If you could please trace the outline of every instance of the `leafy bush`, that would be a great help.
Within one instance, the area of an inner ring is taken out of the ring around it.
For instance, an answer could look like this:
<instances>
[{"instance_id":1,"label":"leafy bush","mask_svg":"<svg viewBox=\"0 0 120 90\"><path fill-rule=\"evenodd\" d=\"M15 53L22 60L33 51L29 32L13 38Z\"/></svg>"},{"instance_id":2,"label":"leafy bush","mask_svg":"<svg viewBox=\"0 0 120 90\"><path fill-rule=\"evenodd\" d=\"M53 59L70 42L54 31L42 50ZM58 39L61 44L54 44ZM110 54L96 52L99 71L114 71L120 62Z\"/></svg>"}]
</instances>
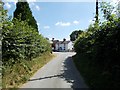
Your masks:
<instances>
[{"instance_id":1,"label":"leafy bush","mask_svg":"<svg viewBox=\"0 0 120 90\"><path fill-rule=\"evenodd\" d=\"M107 72L110 73L111 76L110 77L112 81L110 86L113 87L118 87L120 84L120 80L118 76L120 76L120 64L119 60L120 52L120 18L118 18L113 14L109 13L109 12L108 8L102 8L103 11L107 10L107 13L104 13L104 16L106 19L107 20L102 23L98 24L99 23L95 23L89 27L87 31L85 31L81 34L80 34L78 38L75 42L74 47L77 54L80 54L86 56L91 60L89 61L92 66L93 66L103 73L103 72ZM106 83L108 83L107 81ZM110 11L111 13L111 10ZM109 78L109 75L108 76Z\"/></svg>"},{"instance_id":2,"label":"leafy bush","mask_svg":"<svg viewBox=\"0 0 120 90\"><path fill-rule=\"evenodd\" d=\"M35 31L37 30L30 25L29 25L27 21L24 21L17 19L14 18L12 21L8 18L7 13L7 11L3 9L3 7L4 3L0 1L0 10L1 8L0 14L1 12L0 21L0 30L2 43L2 63L3 61L2 70L2 79L3 83L2 83L3 88L9 88L18 87L20 83L21 84L27 81L32 74L36 72L39 68L48 62L50 60L46 60L51 57L51 53L50 55L51 50L51 46L47 39L42 36L42 35ZM1 82L0 85L1 87ZM1 51L0 53L1 55ZM35 59L36 58L38 59Z\"/></svg>"},{"instance_id":3,"label":"leafy bush","mask_svg":"<svg viewBox=\"0 0 120 90\"><path fill-rule=\"evenodd\" d=\"M7 25L3 27L3 33L2 31L3 38L2 42L3 48L2 46L3 54L3 62L6 61L11 60L9 59L15 60L24 59L28 59L32 60L31 59L38 56L42 53L48 51L50 51L50 45L46 39L41 35L40 35L36 32L35 31L33 28L28 25L27 24L25 21L21 21L16 19L17 20L11 21L13 22L8 22L8 24Z\"/></svg>"}]
</instances>

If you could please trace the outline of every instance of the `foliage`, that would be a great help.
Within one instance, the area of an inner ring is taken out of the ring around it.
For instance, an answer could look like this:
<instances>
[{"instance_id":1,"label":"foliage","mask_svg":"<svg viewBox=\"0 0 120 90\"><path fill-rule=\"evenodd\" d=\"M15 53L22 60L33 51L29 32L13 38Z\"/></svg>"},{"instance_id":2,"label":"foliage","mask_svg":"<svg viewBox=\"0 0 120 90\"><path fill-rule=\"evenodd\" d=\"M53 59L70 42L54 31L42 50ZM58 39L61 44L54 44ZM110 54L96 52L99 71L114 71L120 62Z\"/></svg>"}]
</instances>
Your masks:
<instances>
[{"instance_id":1,"label":"foliage","mask_svg":"<svg viewBox=\"0 0 120 90\"><path fill-rule=\"evenodd\" d=\"M2 28L2 56L3 64L5 64L12 65L12 64L17 62L22 59L28 60L32 60L32 58L39 56L43 53L46 52L50 52L51 50L51 46L47 39L46 39L41 35L37 33L39 32L36 32L35 28L34 28L30 25L28 25L28 22L24 20L24 21L20 19L15 19L15 17L12 21L8 20L7 13L6 15L7 11L3 9L3 3L2 5L2 18L1 16L0 20L2 20L2 23L0 24Z\"/></svg>"},{"instance_id":2,"label":"foliage","mask_svg":"<svg viewBox=\"0 0 120 90\"><path fill-rule=\"evenodd\" d=\"M19 19L23 21L27 21L28 22L28 26L29 25L32 27L38 32L38 28L37 23L35 19L32 14L31 10L30 10L28 2L25 0L23 1L25 2L21 2L20 0L16 3L16 10L14 12L14 18L15 18Z\"/></svg>"},{"instance_id":3,"label":"foliage","mask_svg":"<svg viewBox=\"0 0 120 90\"><path fill-rule=\"evenodd\" d=\"M84 31L78 30L76 30L72 32L70 36L70 40L73 41L74 41L78 38L79 34L80 34Z\"/></svg>"},{"instance_id":4,"label":"foliage","mask_svg":"<svg viewBox=\"0 0 120 90\"><path fill-rule=\"evenodd\" d=\"M4 4L1 0L0 3L0 16L1 14L0 19L0 23L1 21L0 26L4 24L3 23L7 18L7 10L4 10L3 7Z\"/></svg>"},{"instance_id":5,"label":"foliage","mask_svg":"<svg viewBox=\"0 0 120 90\"><path fill-rule=\"evenodd\" d=\"M2 88L6 88L4 89L6 90L10 88L14 90L15 87L16 89L19 88L30 79L30 77L34 75L34 74L38 69L42 67L51 60L54 56L48 52L43 53L40 57L34 58L34 59L30 61L24 60L22 60L18 63L13 64L13 66L8 66L8 65L4 67L2 74L3 74L2 77Z\"/></svg>"},{"instance_id":6,"label":"foliage","mask_svg":"<svg viewBox=\"0 0 120 90\"><path fill-rule=\"evenodd\" d=\"M102 2L100 4L101 10L104 14L103 15L104 18L110 21L112 18L111 19L111 14L113 11L115 7L113 7L110 3Z\"/></svg>"},{"instance_id":7,"label":"foliage","mask_svg":"<svg viewBox=\"0 0 120 90\"><path fill-rule=\"evenodd\" d=\"M36 28L35 28L30 25L29 24L27 20L23 20L14 18L12 21L8 19L7 12L7 10L4 10L3 7L4 3L2 2L0 2L0 15L1 13L0 22L1 20L0 27L0 32L2 33L1 37L2 43L2 63L3 61L2 68L2 87L5 88L18 88L18 86L26 82L29 78L34 73L41 67L48 62L48 60L52 57L50 53L51 51L51 46L47 39L45 38L41 35L36 32ZM1 87L1 83L0 85Z\"/></svg>"},{"instance_id":8,"label":"foliage","mask_svg":"<svg viewBox=\"0 0 120 90\"><path fill-rule=\"evenodd\" d=\"M28 24L24 21L21 21L16 19L12 22L8 22L8 25L3 27L3 33L2 31L3 38L2 42L3 48L2 46L3 54L3 58L4 62L9 60L11 59L16 60L23 59L27 59L31 60L33 58L38 56L42 53L48 51L50 51L50 45L46 39L41 35L40 35L36 32L35 32L34 28L30 27L32 26L26 25Z\"/></svg>"},{"instance_id":9,"label":"foliage","mask_svg":"<svg viewBox=\"0 0 120 90\"><path fill-rule=\"evenodd\" d=\"M120 80L118 76L120 76L120 64L119 60L120 52L120 18L118 18L113 14L111 14L112 10L112 7L110 5L106 5L105 3L104 8L102 5L101 10L104 11L104 16L106 19L107 20L100 24L96 23L95 23L89 27L87 31L85 31L81 34L80 34L78 38L75 42L74 46L76 53L82 55L87 56L89 61L88 61L91 66L92 64L92 67L96 68L102 73L107 72L109 73L108 78L109 76L112 80L109 85L107 83L109 83L109 82L106 82L106 88L107 87L118 87L120 84ZM94 82L94 86L93 84L92 87L96 87L97 86ZM105 77L103 76L101 75L101 77Z\"/></svg>"},{"instance_id":10,"label":"foliage","mask_svg":"<svg viewBox=\"0 0 120 90\"><path fill-rule=\"evenodd\" d=\"M24 20L14 18L12 21L8 19L7 12L7 10L4 10L3 7L4 3L0 1L0 10L1 8L0 15L1 13L0 22L1 20L0 27L0 32L2 33L1 37L2 43L2 63L3 61L2 70L2 83L4 88L9 88L18 87L20 83L21 84L27 81L31 75L35 72L42 66L49 61L46 60L51 57L51 53L50 55L51 50L51 46L47 39L45 38L41 35L36 32L36 29L30 25L29 24L26 20L22 21ZM38 59L35 59L36 58Z\"/></svg>"}]
</instances>

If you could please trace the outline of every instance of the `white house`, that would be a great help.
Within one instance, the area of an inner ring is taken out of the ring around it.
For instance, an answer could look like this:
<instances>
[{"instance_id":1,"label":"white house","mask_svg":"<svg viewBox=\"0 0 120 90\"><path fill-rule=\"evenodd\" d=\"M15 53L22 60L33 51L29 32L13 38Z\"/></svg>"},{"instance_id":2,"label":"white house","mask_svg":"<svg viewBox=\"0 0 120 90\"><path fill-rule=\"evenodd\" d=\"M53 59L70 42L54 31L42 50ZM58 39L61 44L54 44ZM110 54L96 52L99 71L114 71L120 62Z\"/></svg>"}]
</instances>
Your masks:
<instances>
[{"instance_id":1,"label":"white house","mask_svg":"<svg viewBox=\"0 0 120 90\"><path fill-rule=\"evenodd\" d=\"M72 51L73 47L73 45L71 41L66 41L66 39L63 39L63 41L55 40L51 40L53 41L53 45L51 46L53 46L55 51L64 51L62 52L68 51Z\"/></svg>"}]
</instances>

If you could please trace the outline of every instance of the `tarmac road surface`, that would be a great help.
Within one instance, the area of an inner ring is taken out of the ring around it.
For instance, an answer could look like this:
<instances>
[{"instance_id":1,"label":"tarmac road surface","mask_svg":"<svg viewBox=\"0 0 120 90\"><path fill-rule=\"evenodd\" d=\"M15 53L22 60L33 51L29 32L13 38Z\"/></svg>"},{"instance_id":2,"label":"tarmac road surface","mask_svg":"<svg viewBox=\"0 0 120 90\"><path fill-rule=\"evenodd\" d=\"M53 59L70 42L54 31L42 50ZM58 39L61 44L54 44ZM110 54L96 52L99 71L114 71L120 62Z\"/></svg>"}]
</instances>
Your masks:
<instances>
[{"instance_id":1,"label":"tarmac road surface","mask_svg":"<svg viewBox=\"0 0 120 90\"><path fill-rule=\"evenodd\" d=\"M55 52L54 54L58 55L55 58L49 62L35 73L30 79L28 82L24 84L21 88L72 88L70 89L77 88L88 88L88 87L84 82L84 81L81 76L79 72L77 70L73 62L72 57L72 56L76 54L73 52Z\"/></svg>"}]
</instances>

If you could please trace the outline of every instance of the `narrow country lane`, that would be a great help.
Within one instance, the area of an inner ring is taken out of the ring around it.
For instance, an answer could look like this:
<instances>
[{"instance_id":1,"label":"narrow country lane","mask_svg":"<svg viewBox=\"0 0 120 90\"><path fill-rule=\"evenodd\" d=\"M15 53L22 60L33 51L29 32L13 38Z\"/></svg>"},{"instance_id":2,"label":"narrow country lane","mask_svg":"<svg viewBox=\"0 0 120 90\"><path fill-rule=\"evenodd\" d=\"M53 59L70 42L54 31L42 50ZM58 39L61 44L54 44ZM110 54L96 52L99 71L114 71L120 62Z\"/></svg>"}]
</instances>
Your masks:
<instances>
[{"instance_id":1,"label":"narrow country lane","mask_svg":"<svg viewBox=\"0 0 120 90\"><path fill-rule=\"evenodd\" d=\"M31 77L29 81L22 86L21 88L87 88L87 87L84 82L82 78L77 70L74 65L73 61L72 60L72 56L76 53L70 52L56 52L57 56L43 67L35 73L33 77Z\"/></svg>"}]
</instances>

